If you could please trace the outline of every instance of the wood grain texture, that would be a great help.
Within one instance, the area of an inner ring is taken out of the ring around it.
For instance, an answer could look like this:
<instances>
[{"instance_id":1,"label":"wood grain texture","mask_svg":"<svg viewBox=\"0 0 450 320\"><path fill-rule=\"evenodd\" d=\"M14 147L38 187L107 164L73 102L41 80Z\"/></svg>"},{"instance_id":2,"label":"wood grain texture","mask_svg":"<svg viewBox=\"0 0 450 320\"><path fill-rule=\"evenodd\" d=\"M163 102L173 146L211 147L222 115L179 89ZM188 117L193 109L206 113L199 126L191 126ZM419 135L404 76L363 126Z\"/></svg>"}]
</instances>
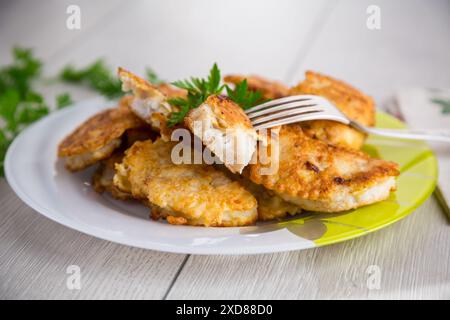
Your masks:
<instances>
[{"instance_id":1,"label":"wood grain texture","mask_svg":"<svg viewBox=\"0 0 450 320\"><path fill-rule=\"evenodd\" d=\"M2 1L0 4L0 39L2 39L2 45L0 48L0 62L9 61L11 48L16 45L34 48L38 56L48 61L74 47L85 38L105 20L103 19L108 19L111 14L116 12L123 3L121 0L99 0L95 1L83 0L47 0L37 3L33 3L28 0L17 0L12 2ZM68 16L66 10L69 5L78 5L81 9L81 29L77 30L69 30L66 26L66 20Z\"/></svg>"},{"instance_id":2,"label":"wood grain texture","mask_svg":"<svg viewBox=\"0 0 450 320\"><path fill-rule=\"evenodd\" d=\"M437 0L430 2L419 0L400 0L396 1L380 0L375 2L370 0L343 0L337 5L304 55L304 59L298 63L297 71L292 73L287 80L294 84L304 78L304 71L309 69L323 72L345 80L373 96L380 107L398 89L406 87L437 87L446 88L450 87L450 73L442 70L449 70L448 52L450 52L450 2L445 0ZM369 6L375 4L380 8L381 30L369 30L365 24L369 15L365 12Z\"/></svg>"},{"instance_id":3,"label":"wood grain texture","mask_svg":"<svg viewBox=\"0 0 450 320\"><path fill-rule=\"evenodd\" d=\"M325 1L203 1L134 1L132 7L123 1L69 1L81 6L83 17L82 30L69 32L65 27L65 2L45 0L33 9L28 2L17 1L0 4L0 62L5 62L11 44L32 45L45 60L47 75L53 75L66 63L75 61L80 66L104 55L112 66L123 65L139 73L147 65L153 67L164 79L172 80L190 75L203 75L215 60L227 72L259 73L266 76L294 82L302 78L303 70L309 68L329 73L355 84L383 102L399 84L450 86L448 69L449 31L448 1L435 0L432 5L424 1L379 1L382 11L382 31L370 33L365 26L367 1L339 1L335 6ZM216 298L356 299L369 298L450 298L450 228L434 198L430 199L410 217L386 229L364 237L328 247L296 252L248 256L191 256L167 254L127 247L96 239L59 225L41 216L21 202L2 178L0 182L0 299L66 298L70 299L131 298L207 299ZM66 288L66 268L71 264L79 265L82 273L82 290L71 291ZM92 96L92 92L59 85L43 88L49 101L62 89L70 89L76 101ZM367 269L369 265L378 265L382 273L380 290L367 290Z\"/></svg>"},{"instance_id":4,"label":"wood grain texture","mask_svg":"<svg viewBox=\"0 0 450 320\"><path fill-rule=\"evenodd\" d=\"M177 281L168 295L168 299L351 299L450 299L450 227L446 222L445 216L440 212L435 199L431 198L411 216L387 228L361 238L330 246L302 251L264 255L232 256L190 256ZM369 275L366 271L370 265L378 265L381 271L380 290L369 290L367 286Z\"/></svg>"},{"instance_id":5,"label":"wood grain texture","mask_svg":"<svg viewBox=\"0 0 450 320\"><path fill-rule=\"evenodd\" d=\"M305 251L267 255L238 257L228 256L219 257L191 256L168 296L169 299L204 298L275 299L309 299L416 298L450 298L449 239L450 229L436 200L432 198L410 217L386 229L362 238L331 246ZM323 26L298 58L298 71L287 75L284 80L294 83L303 78L303 70L310 69L326 72L354 84L383 101L393 94L396 86L414 81L421 85L439 86L450 85L449 73L441 73L436 77L432 76L439 68L437 64L449 66L450 62L446 54L450 49L448 21L448 2L440 1L432 9L426 2L414 1L378 2L382 13L382 31L369 31L366 26L366 11L369 1L340 1L338 5L328 9L324 16ZM378 265L382 272L381 290L367 290L367 268L372 265ZM420 28L417 22L417 15L424 12L430 13L421 19ZM421 45L411 40L412 36L421 38ZM435 52L431 47L446 47L443 51ZM426 58L429 53L434 57L434 62ZM427 44L428 48L422 47L423 42ZM400 8L409 8L405 12Z\"/></svg>"},{"instance_id":6,"label":"wood grain texture","mask_svg":"<svg viewBox=\"0 0 450 320\"><path fill-rule=\"evenodd\" d=\"M0 299L142 299L160 299L164 296L185 255L169 254L123 246L89 236L62 226L36 213L17 198L4 179L0 179ZM69 276L66 272L69 265L76 265L80 267L81 275L81 290L69 290L65 283Z\"/></svg>"},{"instance_id":7,"label":"wood grain texture","mask_svg":"<svg viewBox=\"0 0 450 320\"><path fill-rule=\"evenodd\" d=\"M234 0L217 1L201 0L182 1L178 0L158 1L149 1L137 1L111 16L109 20L87 35L82 43L72 47L64 54L54 58L48 66L48 72L55 72L68 61L75 61L78 66L88 63L101 56L105 56L111 66L121 66L138 73L143 73L145 65L154 68L162 78L172 81L192 76L204 76L216 61L224 73L258 73L277 79L282 79L295 61L295 57L314 25L315 18L323 9L326 4L325 0L315 1L282 0L276 2L268 0L250 0L246 1Z\"/></svg>"}]
</instances>

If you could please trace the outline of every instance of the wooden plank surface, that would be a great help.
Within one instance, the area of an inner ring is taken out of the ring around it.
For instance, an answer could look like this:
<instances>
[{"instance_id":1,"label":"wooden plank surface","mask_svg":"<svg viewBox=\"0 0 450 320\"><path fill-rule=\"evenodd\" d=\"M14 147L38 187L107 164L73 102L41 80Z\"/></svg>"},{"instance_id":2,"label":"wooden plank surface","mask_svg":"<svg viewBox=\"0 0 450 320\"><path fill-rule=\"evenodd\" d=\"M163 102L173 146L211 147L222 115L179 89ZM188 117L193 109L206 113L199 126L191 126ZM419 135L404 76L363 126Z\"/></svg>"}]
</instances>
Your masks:
<instances>
[{"instance_id":1,"label":"wooden plank surface","mask_svg":"<svg viewBox=\"0 0 450 320\"><path fill-rule=\"evenodd\" d=\"M436 200L432 198L411 217L389 228L363 238L327 247L300 252L284 253L269 255L237 257L190 257L168 296L169 299L203 298L231 298L292 299L393 298L397 299L414 298L450 298L449 237L450 228ZM425 86L450 86L450 73L436 71L443 66L450 67L448 56L450 49L449 27L450 13L448 2L436 1L434 7L422 1L377 1L381 10L382 26L380 31L369 31L366 26L366 9L371 1L340 1L338 5L330 8L324 14L323 27L316 30L317 36L298 58L298 71L286 75L284 80L293 84L303 77L305 69L319 70L347 80L375 96L377 102L385 102L398 86L413 83ZM368 275L365 270L371 265L378 265L382 273L381 290L369 290L366 285ZM418 17L421 13L420 26Z\"/></svg>"},{"instance_id":2,"label":"wooden plank surface","mask_svg":"<svg viewBox=\"0 0 450 320\"><path fill-rule=\"evenodd\" d=\"M294 83L303 78L304 71L308 69L320 71L345 80L373 96L380 107L400 88L409 87L433 87L450 88L450 73L443 70L449 70L450 64L449 56L450 48L450 2L446 0L423 1L419 0L399 0L395 1L383 0L375 1L365 0L353 1L343 0L336 6L308 51L304 54L305 58L298 63L297 70L284 80ZM380 30L369 30L366 25L368 15L365 10L372 4L376 4L380 10Z\"/></svg>"},{"instance_id":3,"label":"wooden plank surface","mask_svg":"<svg viewBox=\"0 0 450 320\"><path fill-rule=\"evenodd\" d=\"M122 65L140 73L146 65L152 66L165 79L172 80L192 75L203 75L215 60L225 72L258 73L293 83L302 78L303 71L308 68L320 70L348 80L375 96L378 102L383 102L397 86L414 82L419 85L450 86L449 68L449 2L435 0L432 5L424 1L378 1L382 11L382 30L369 32L365 26L367 1L305 2L291 0L279 1L163 1L134 1L132 6L123 1L74 1L60 2L46 0L35 6L25 1L2 2L0 8L0 62L6 61L9 48L13 43L36 46L36 52L46 61L45 75L54 75L65 63L74 62L81 66L103 55L112 66ZM409 218L386 229L362 238L328 247L298 252L249 256L190 256L160 253L127 247L96 239L59 225L41 216L25 205L15 196L5 181L0 180L0 298L137 298L300 298L450 298L450 268L449 264L450 228L433 197ZM84 16L81 31L68 31L65 27L65 5L80 4ZM81 266L82 290L67 290L67 267L72 264ZM380 290L369 290L366 285L368 275L365 270L371 265L379 265L382 277ZM48 100L66 86L43 87ZM76 101L94 94L77 88L74 95Z\"/></svg>"},{"instance_id":4,"label":"wooden plank surface","mask_svg":"<svg viewBox=\"0 0 450 320\"><path fill-rule=\"evenodd\" d=\"M0 179L0 299L117 299L122 298L137 299L161 299L165 295L185 255L169 254L129 247L98 239L67 228L40 215L25 205L17 198L4 179ZM72 265L80 266L81 290L69 290L66 283L70 275L66 269Z\"/></svg>"},{"instance_id":5,"label":"wooden plank surface","mask_svg":"<svg viewBox=\"0 0 450 320\"><path fill-rule=\"evenodd\" d=\"M190 256L175 284L168 295L168 299L335 299L450 299L450 228L435 199L431 198L411 216L387 228L361 238L325 247L294 252L260 255L234 256ZM370 276L368 268L373 265L380 267L380 289L369 289L367 285Z\"/></svg>"}]
</instances>

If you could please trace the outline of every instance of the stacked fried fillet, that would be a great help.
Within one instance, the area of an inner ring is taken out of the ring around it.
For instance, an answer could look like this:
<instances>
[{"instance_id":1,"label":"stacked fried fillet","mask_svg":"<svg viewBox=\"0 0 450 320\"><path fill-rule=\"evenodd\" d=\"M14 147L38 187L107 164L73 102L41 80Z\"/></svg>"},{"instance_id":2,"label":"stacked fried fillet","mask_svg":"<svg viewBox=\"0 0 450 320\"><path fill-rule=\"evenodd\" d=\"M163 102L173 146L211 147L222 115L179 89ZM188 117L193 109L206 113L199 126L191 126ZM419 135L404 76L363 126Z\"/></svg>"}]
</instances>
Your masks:
<instances>
[{"instance_id":1,"label":"stacked fried fillet","mask_svg":"<svg viewBox=\"0 0 450 320\"><path fill-rule=\"evenodd\" d=\"M188 113L182 126L203 144L198 151L192 143L182 145L184 149L192 150L193 154L209 151L221 164L193 163L179 163L173 159L173 152L179 143L170 140L174 129L166 125L170 114L180 110L168 102L171 97L186 97L186 92L166 84L154 85L119 67L118 73L126 92L131 91L132 95L124 97L116 108L108 109L91 117L60 143L58 153L70 171L76 171L98 163L98 167L93 176L93 187L98 193L107 192L119 200L135 199L149 207L153 219L165 219L172 224L225 227L252 225L258 220L265 221L295 215L302 211L337 212L356 208L386 199L395 188L395 178L399 173L396 164L384 160L372 158L359 150L364 142L364 135L342 124L329 121L312 121L274 128L264 137L254 130L249 120L240 107L226 96L212 95L202 104ZM293 88L260 77L235 75L225 77L225 82L236 84L246 78L249 89L261 92L265 99L274 99L289 95L304 94L320 95L328 99L350 118L369 126L374 125L375 111L372 99L341 81L313 72L306 72L306 79ZM270 155L262 161L261 154Z\"/></svg>"}]
</instances>

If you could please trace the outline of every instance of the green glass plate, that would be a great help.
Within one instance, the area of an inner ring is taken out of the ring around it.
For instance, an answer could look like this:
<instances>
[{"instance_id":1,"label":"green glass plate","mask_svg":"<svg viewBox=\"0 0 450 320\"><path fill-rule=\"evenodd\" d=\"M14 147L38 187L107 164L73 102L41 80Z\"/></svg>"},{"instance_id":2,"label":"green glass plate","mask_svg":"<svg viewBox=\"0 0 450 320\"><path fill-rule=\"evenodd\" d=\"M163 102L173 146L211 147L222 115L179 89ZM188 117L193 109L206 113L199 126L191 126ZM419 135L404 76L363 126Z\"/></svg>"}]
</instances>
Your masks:
<instances>
[{"instance_id":1,"label":"green glass plate","mask_svg":"<svg viewBox=\"0 0 450 320\"><path fill-rule=\"evenodd\" d=\"M436 158L426 142L386 138L377 136L369 136L362 150L372 156L392 161L399 164L400 174L397 180L397 191L392 193L387 200L371 205L336 214L322 213L305 213L298 217L277 223L262 224L254 228L251 233L269 232L281 229L285 229L300 237L314 242L316 246L321 246L336 243L364 235L389 225L405 217L422 204L432 193L436 184L438 173L438 167ZM377 112L377 127L402 129L406 127L404 123L385 113Z\"/></svg>"}]
</instances>

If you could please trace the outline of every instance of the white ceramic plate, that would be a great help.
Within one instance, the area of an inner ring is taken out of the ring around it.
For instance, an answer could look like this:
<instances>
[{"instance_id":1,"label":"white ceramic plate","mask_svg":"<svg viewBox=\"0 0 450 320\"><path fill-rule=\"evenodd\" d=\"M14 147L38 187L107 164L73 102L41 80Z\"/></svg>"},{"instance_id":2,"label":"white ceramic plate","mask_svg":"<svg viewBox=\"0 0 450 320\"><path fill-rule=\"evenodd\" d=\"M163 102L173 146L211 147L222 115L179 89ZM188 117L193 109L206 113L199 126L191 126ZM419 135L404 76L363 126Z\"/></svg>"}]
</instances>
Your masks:
<instances>
[{"instance_id":1,"label":"white ceramic plate","mask_svg":"<svg viewBox=\"0 0 450 320\"><path fill-rule=\"evenodd\" d=\"M96 193L91 187L92 169L73 174L64 169L62 162L57 159L56 152L58 143L79 124L95 113L112 105L98 99L83 102L54 113L29 127L10 146L5 161L5 171L8 182L17 195L27 204L35 210L47 217L66 226L96 237L131 246L169 252L203 254L236 254L274 252L314 247L314 243L300 238L287 231L283 231L255 234L241 234L242 228L209 228L185 226L174 226L162 221L152 221L149 217L149 210L138 203L123 202Z\"/></svg>"},{"instance_id":2,"label":"white ceramic plate","mask_svg":"<svg viewBox=\"0 0 450 320\"><path fill-rule=\"evenodd\" d=\"M384 217L374 218L374 213L367 210L354 214L358 219L367 218L364 222L364 227L357 224L352 212L332 216L319 214L299 217L286 222L263 223L253 227L231 228L211 228L170 225L163 221L152 221L149 217L149 209L137 203L117 201L106 195L98 195L91 187L92 168L80 173L73 174L64 169L63 164L57 159L56 152L58 143L76 127L90 116L101 110L114 105L98 99L83 102L54 113L29 127L10 146L5 161L5 173L10 186L25 203L43 215L66 226L96 237L131 246L169 252L199 254L247 254L276 252L309 248L341 241L356 237L378 229L401 218L422 202L431 191L431 185L424 189L422 198L410 204L403 209L393 200L387 200L377 212L383 212Z\"/></svg>"}]
</instances>

